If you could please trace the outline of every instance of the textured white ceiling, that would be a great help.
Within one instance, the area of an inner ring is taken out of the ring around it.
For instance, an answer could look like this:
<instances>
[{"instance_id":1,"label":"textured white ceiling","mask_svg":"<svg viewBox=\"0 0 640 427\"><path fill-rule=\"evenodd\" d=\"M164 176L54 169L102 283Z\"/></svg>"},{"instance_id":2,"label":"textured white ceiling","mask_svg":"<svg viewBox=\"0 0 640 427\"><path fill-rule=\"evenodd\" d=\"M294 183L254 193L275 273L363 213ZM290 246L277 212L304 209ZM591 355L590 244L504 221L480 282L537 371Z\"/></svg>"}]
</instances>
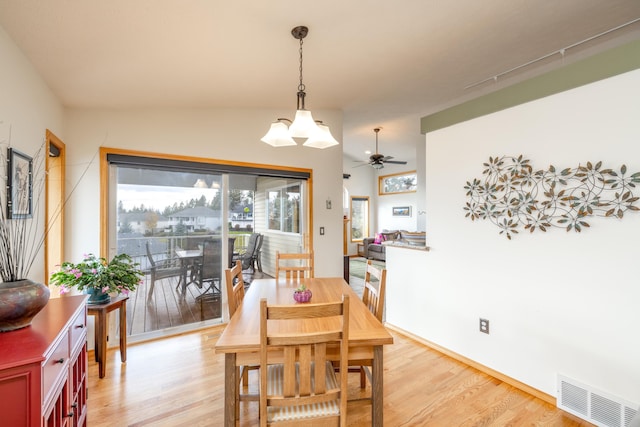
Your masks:
<instances>
[{"instance_id":1,"label":"textured white ceiling","mask_svg":"<svg viewBox=\"0 0 640 427\"><path fill-rule=\"evenodd\" d=\"M298 43L289 32L296 25L307 25L310 32L304 42L304 82L307 88L307 109L330 108L344 110L343 148L351 157L365 159L364 150L375 148L374 127L381 126L380 151L398 159L415 157L415 144L424 140L419 131L420 117L585 56L640 37L640 21L567 51L563 60L560 55L487 84L464 90L468 85L623 24L640 18L640 0L404 0L400 2L373 0L275 1L159 0L0 0L0 24L33 64L66 107L269 107L295 110L295 95L298 83Z\"/></svg>"}]
</instances>

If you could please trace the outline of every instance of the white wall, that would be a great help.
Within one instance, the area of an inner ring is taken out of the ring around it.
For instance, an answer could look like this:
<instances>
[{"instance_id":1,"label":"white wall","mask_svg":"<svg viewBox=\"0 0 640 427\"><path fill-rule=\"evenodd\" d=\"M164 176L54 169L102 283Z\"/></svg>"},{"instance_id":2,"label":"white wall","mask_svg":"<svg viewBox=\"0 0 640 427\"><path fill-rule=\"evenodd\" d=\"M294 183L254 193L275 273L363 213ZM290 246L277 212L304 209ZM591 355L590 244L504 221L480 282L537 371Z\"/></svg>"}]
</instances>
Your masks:
<instances>
[{"instance_id":1,"label":"white wall","mask_svg":"<svg viewBox=\"0 0 640 427\"><path fill-rule=\"evenodd\" d=\"M66 227L67 259L79 259L84 252L99 251L100 215L98 150L100 146L106 147L271 165L279 165L313 169L314 224L313 237L316 256L315 265L317 275L342 276L342 211L339 205L342 195L342 145L320 150L301 146L275 148L259 141L274 119L294 112L288 111L245 109L140 109L112 111L70 109L65 112L65 141L67 149L69 189L75 185L88 166L87 171L70 200ZM342 129L342 112L321 110L313 113L330 126L334 136L341 141ZM339 202L329 211L324 202L327 197ZM318 235L320 226L325 227L325 236Z\"/></svg>"},{"instance_id":2,"label":"white wall","mask_svg":"<svg viewBox=\"0 0 640 427\"><path fill-rule=\"evenodd\" d=\"M6 196L5 187L7 144L32 157L45 141L46 129L50 130L62 138L62 107L45 83L22 53L8 36L2 27L0 27L0 83L0 173L2 185L0 191L1 209L5 209ZM44 282L44 256L41 249L37 259L30 272L29 279ZM34 213L38 221L31 219L25 220L37 227L39 236L43 236L44 195L39 195L42 198L39 211Z\"/></svg>"},{"instance_id":3,"label":"white wall","mask_svg":"<svg viewBox=\"0 0 640 427\"><path fill-rule=\"evenodd\" d=\"M560 229L516 235L511 241L498 234L499 229L488 221L471 221L465 217L465 182L482 177L483 165L492 156L523 155L531 160L534 170L545 169L551 164L561 168L602 161L604 167L618 169L625 163L630 172L640 172L640 69L430 133L426 137L426 197L429 253L388 248L387 322L467 357L551 395L556 396L556 376L560 373L632 402L640 403L640 284L637 267L638 258L637 243L640 239L640 212L627 212L623 219L605 218L589 219L591 227L578 234ZM491 335L478 333L478 317L490 319Z\"/></svg>"}]
</instances>

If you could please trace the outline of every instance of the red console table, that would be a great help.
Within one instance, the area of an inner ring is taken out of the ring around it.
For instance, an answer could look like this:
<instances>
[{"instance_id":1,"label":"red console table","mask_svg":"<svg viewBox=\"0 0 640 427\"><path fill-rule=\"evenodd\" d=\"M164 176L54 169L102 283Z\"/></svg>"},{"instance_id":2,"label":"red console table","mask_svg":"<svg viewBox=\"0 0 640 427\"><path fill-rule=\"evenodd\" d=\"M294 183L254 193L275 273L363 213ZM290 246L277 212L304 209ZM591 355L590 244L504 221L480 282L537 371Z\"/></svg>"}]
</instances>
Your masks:
<instances>
[{"instance_id":1,"label":"red console table","mask_svg":"<svg viewBox=\"0 0 640 427\"><path fill-rule=\"evenodd\" d=\"M0 333L0 412L3 425L15 427L68 426L86 426L87 406L86 402L87 394L86 296L80 295L51 299L45 307L33 320L31 326L11 332Z\"/></svg>"}]
</instances>

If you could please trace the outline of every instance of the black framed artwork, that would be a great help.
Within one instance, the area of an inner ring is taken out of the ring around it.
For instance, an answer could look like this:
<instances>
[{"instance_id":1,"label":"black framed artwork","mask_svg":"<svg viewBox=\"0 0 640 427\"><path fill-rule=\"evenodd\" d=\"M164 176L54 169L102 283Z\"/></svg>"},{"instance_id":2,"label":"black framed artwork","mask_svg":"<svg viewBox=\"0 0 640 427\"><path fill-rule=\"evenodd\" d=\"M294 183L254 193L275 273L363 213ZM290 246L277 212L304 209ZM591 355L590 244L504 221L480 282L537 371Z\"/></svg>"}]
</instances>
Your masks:
<instances>
[{"instance_id":1,"label":"black framed artwork","mask_svg":"<svg viewBox=\"0 0 640 427\"><path fill-rule=\"evenodd\" d=\"M14 149L9 147L7 157L8 166L7 187L7 217L15 219L22 218L32 218L32 187L33 189L32 177L33 159L30 157Z\"/></svg>"}]
</instances>

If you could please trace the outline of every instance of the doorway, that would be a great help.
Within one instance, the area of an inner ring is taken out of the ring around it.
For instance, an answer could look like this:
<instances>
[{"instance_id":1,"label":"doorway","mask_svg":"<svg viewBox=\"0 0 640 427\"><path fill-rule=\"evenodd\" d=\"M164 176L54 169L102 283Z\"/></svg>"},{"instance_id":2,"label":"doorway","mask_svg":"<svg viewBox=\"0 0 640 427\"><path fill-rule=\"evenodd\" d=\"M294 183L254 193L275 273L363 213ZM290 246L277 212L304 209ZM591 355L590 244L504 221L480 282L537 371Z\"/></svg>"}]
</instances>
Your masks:
<instances>
[{"instance_id":1,"label":"doorway","mask_svg":"<svg viewBox=\"0 0 640 427\"><path fill-rule=\"evenodd\" d=\"M45 238L44 242L45 268L45 280L62 264L64 255L64 215L65 193L65 144L47 128L46 133L46 140L47 148L45 158ZM53 297L59 296L59 287L54 286L50 288Z\"/></svg>"}]
</instances>

